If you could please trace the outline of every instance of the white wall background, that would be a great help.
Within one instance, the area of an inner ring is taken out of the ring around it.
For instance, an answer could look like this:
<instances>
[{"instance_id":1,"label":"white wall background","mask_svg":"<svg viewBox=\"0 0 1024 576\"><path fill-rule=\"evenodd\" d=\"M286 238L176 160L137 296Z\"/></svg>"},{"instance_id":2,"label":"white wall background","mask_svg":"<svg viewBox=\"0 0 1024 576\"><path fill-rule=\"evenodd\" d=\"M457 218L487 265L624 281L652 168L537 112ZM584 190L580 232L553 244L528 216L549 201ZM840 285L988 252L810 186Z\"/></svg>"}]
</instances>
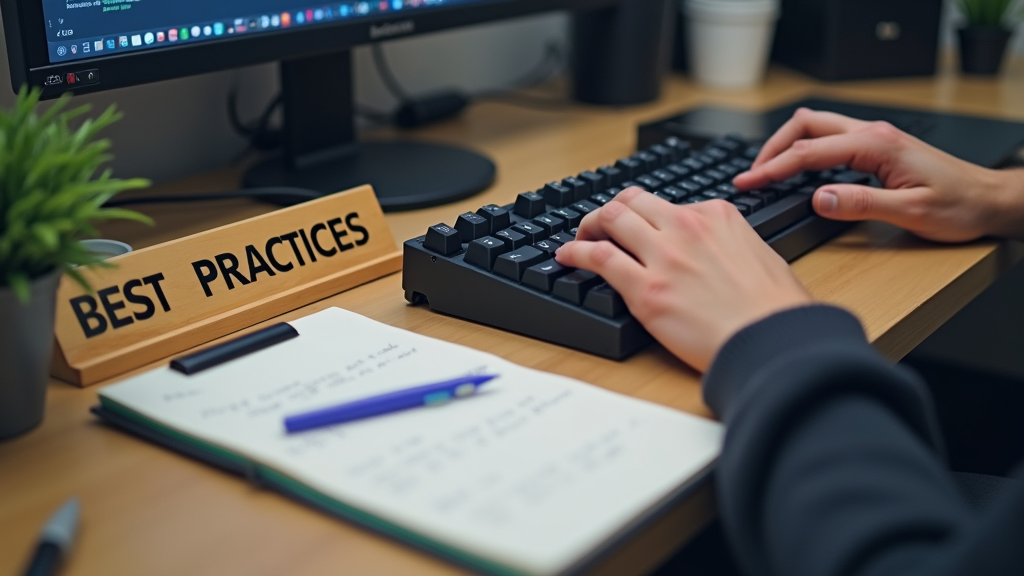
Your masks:
<instances>
[{"instance_id":1,"label":"white wall background","mask_svg":"<svg viewBox=\"0 0 1024 576\"><path fill-rule=\"evenodd\" d=\"M276 87L276 65L264 65L249 68L106 92L80 98L100 110L115 101L127 117L107 133L115 143L115 172L122 176L143 176L160 181L224 164L237 157L245 143L232 131L225 114L226 95L233 81L242 86L241 109L245 118L252 118L274 94ZM413 92L453 86L469 90L504 86L520 77L540 60L545 46L552 40L565 41L567 37L567 17L556 14L476 27L390 43L386 48L393 70L405 86ZM357 49L356 54L356 83L359 102L381 108L389 108L393 103L377 77L366 49ZM7 107L13 102L3 31L0 26L0 106ZM944 43L951 47L957 18L956 11L947 5ZM1018 52L1024 53L1024 36L1017 34L1015 45Z\"/></svg>"}]
</instances>

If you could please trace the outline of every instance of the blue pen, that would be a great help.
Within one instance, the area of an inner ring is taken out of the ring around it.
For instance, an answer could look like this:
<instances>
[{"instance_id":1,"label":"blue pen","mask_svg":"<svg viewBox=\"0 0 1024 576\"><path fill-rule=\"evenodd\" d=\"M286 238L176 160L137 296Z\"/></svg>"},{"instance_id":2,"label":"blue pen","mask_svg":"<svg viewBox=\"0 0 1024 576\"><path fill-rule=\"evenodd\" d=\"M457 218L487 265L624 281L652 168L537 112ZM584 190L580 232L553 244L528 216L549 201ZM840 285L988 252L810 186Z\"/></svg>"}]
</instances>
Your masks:
<instances>
[{"instance_id":1,"label":"blue pen","mask_svg":"<svg viewBox=\"0 0 1024 576\"><path fill-rule=\"evenodd\" d=\"M497 375L479 375L463 377L375 396L352 402L286 417L284 422L287 432L293 433L395 412L408 409L442 403L455 398L460 398L472 395L484 384L498 377Z\"/></svg>"}]
</instances>

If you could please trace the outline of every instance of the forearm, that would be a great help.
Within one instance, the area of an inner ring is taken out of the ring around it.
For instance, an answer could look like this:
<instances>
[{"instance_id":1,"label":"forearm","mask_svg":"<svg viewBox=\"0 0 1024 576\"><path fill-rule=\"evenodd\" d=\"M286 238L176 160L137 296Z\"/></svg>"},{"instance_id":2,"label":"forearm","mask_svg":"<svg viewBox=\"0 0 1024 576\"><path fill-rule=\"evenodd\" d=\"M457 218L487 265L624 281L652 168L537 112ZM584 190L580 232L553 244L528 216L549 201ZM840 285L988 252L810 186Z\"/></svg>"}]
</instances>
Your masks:
<instances>
[{"instance_id":1,"label":"forearm","mask_svg":"<svg viewBox=\"0 0 1024 576\"><path fill-rule=\"evenodd\" d=\"M869 347L855 319L835 309L820 307L782 313L743 331L724 348L705 381L708 401L730 428L717 476L723 522L740 558L759 573L795 576L818 574L886 574L894 566L925 568L936 547L965 525L968 514L942 467L936 446L938 441L925 390L917 378L885 361Z\"/></svg>"},{"instance_id":2,"label":"forearm","mask_svg":"<svg viewBox=\"0 0 1024 576\"><path fill-rule=\"evenodd\" d=\"M988 209L982 216L986 221L982 226L990 236L1020 240L1024 241L1024 170L1020 169L988 170L983 185L987 190L987 203Z\"/></svg>"}]
</instances>

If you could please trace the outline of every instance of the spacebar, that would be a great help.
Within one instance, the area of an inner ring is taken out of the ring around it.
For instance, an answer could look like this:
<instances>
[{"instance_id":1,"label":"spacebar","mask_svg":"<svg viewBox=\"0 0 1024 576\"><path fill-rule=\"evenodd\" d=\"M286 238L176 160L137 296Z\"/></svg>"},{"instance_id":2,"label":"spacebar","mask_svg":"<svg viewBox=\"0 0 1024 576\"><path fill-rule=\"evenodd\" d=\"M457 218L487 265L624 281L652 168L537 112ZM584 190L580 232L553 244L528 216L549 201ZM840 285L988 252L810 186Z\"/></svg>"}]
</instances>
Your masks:
<instances>
[{"instance_id":1,"label":"spacebar","mask_svg":"<svg viewBox=\"0 0 1024 576\"><path fill-rule=\"evenodd\" d=\"M813 214L811 195L799 193L794 193L786 197L746 218L746 219L762 239L766 239L775 235L786 228L799 222Z\"/></svg>"}]
</instances>

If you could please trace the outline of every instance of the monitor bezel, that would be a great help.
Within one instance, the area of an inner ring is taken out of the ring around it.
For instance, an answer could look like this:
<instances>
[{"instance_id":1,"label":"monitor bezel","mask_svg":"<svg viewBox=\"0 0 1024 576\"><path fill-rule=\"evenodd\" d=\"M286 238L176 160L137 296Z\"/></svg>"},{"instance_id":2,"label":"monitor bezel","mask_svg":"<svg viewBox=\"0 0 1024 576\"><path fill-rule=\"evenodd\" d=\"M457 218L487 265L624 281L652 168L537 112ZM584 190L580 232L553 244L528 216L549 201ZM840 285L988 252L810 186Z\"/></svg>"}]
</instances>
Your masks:
<instances>
[{"instance_id":1,"label":"monitor bezel","mask_svg":"<svg viewBox=\"0 0 1024 576\"><path fill-rule=\"evenodd\" d=\"M13 90L17 91L24 84L43 88L43 98L55 98L66 92L82 94L157 82L240 67L342 51L373 42L386 41L498 20L554 11L581 11L615 5L621 0L493 0L478 4L443 6L424 10L410 10L399 15L390 14L228 38L57 63L49 63L42 4L39 0L1 0ZM98 84L70 87L65 83L55 86L43 86L48 76L82 72L95 69L99 77ZM370 27L388 23L403 23L413 21L413 31L383 38L371 38Z\"/></svg>"}]
</instances>

